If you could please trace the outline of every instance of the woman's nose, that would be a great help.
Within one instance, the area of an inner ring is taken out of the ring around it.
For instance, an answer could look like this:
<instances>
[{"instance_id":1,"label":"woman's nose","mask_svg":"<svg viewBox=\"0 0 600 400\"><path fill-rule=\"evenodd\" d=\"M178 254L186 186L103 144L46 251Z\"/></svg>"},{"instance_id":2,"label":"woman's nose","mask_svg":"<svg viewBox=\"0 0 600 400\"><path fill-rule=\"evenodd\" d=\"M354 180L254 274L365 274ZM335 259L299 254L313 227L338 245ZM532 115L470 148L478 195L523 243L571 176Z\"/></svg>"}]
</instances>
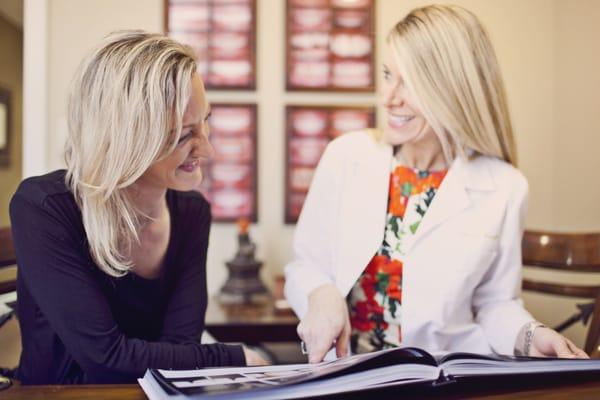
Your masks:
<instances>
[{"instance_id":1,"label":"woman's nose","mask_svg":"<svg viewBox=\"0 0 600 400\"><path fill-rule=\"evenodd\" d=\"M398 107L404 105L404 86L399 82L393 82L387 81L384 83L383 94L383 105L389 107L393 106Z\"/></svg>"},{"instance_id":2,"label":"woman's nose","mask_svg":"<svg viewBox=\"0 0 600 400\"><path fill-rule=\"evenodd\" d=\"M194 155L200 158L212 158L214 155L214 149L210 141L206 135L202 133L195 142L194 149Z\"/></svg>"},{"instance_id":3,"label":"woman's nose","mask_svg":"<svg viewBox=\"0 0 600 400\"><path fill-rule=\"evenodd\" d=\"M384 105L389 107L390 106L402 106L404 102L404 97L402 93L402 89L397 86L389 87L384 93Z\"/></svg>"}]
</instances>

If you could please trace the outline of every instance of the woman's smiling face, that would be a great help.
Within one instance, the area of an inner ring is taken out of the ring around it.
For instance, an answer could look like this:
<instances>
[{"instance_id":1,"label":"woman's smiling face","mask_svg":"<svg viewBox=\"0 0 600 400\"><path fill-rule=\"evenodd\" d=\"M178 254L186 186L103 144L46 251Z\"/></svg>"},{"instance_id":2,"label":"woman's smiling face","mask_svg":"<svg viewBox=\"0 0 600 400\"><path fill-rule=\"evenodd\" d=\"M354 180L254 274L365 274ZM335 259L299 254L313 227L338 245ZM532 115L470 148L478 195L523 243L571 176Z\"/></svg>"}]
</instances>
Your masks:
<instances>
[{"instance_id":1,"label":"woman's smiling face","mask_svg":"<svg viewBox=\"0 0 600 400\"><path fill-rule=\"evenodd\" d=\"M388 48L385 57L383 66L384 72L384 80L382 98L382 102L387 112L387 121L384 131L384 136L386 141L393 146L409 143L415 143L425 140L431 139L431 135L435 135L433 130L415 103L414 96L409 91L405 84L402 76L392 58L392 49Z\"/></svg>"},{"instance_id":2,"label":"woman's smiling face","mask_svg":"<svg viewBox=\"0 0 600 400\"><path fill-rule=\"evenodd\" d=\"M204 88L199 75L195 74L192 79L191 95L183 116L181 137L173 152L163 159L154 163L141 177L138 183L181 191L189 191L198 188L203 178L202 163L212 155L212 147L208 139L209 135L208 119L210 115L210 107L207 101Z\"/></svg>"}]
</instances>

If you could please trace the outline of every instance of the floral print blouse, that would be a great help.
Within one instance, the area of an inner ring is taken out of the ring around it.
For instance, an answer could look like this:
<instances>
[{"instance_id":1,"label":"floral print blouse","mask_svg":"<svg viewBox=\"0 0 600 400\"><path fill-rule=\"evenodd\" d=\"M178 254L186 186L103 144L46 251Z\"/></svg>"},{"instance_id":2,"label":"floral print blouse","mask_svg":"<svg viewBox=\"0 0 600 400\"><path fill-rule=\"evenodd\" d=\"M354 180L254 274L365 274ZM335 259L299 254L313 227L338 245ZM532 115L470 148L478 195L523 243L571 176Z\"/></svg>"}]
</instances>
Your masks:
<instances>
[{"instance_id":1,"label":"floral print blouse","mask_svg":"<svg viewBox=\"0 0 600 400\"><path fill-rule=\"evenodd\" d=\"M412 240L440 185L448 170L434 171L421 171L403 166L394 158L392 162L392 171L390 177L388 206L384 238L381 246L369 263L351 290L347 298L352 329L351 338L351 348L353 353L363 353L397 346L402 342L401 323L402 301L402 273L406 244Z\"/></svg>"}]
</instances>

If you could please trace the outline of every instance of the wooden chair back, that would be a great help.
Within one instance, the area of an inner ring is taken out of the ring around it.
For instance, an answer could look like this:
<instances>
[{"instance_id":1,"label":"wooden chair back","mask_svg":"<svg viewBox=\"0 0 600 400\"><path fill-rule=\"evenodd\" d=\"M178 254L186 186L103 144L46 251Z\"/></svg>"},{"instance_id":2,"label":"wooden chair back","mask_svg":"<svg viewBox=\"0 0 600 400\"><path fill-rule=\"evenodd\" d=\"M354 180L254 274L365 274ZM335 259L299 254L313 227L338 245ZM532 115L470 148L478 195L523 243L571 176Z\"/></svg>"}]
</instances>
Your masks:
<instances>
[{"instance_id":1,"label":"wooden chair back","mask_svg":"<svg viewBox=\"0 0 600 400\"><path fill-rule=\"evenodd\" d=\"M10 267L16 265L16 257L13 244L12 235L10 227L2 227L0 230L0 268ZM16 290L16 280L10 280L8 281L0 281L0 294L10 292Z\"/></svg>"},{"instance_id":2,"label":"wooden chair back","mask_svg":"<svg viewBox=\"0 0 600 400\"><path fill-rule=\"evenodd\" d=\"M571 272L600 272L600 233L562 233L526 230L522 242L523 265ZM529 279L523 279L523 289L531 291L562 296L584 298L595 301L594 309L586 339L584 349L589 354L594 354L600 351L599 347L600 343L600 285L580 285L542 282Z\"/></svg>"}]
</instances>

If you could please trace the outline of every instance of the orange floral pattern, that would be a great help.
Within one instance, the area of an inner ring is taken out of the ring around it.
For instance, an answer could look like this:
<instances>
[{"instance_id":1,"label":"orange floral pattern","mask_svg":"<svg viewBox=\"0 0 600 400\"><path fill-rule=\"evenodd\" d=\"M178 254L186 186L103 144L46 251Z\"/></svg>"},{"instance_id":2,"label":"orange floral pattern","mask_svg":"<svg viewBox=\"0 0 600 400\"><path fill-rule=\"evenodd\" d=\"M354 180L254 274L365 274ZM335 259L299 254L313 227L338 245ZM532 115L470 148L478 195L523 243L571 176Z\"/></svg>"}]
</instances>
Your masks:
<instances>
[{"instance_id":1,"label":"orange floral pattern","mask_svg":"<svg viewBox=\"0 0 600 400\"><path fill-rule=\"evenodd\" d=\"M387 219L383 243L376 255L372 258L348 295L348 302L352 329L351 342L352 351L356 353L378 350L400 344L402 339L400 323L402 296L402 285L404 250L405 246L414 236L418 227L443 180L447 171L421 171L397 165L394 159L390 180Z\"/></svg>"}]
</instances>

